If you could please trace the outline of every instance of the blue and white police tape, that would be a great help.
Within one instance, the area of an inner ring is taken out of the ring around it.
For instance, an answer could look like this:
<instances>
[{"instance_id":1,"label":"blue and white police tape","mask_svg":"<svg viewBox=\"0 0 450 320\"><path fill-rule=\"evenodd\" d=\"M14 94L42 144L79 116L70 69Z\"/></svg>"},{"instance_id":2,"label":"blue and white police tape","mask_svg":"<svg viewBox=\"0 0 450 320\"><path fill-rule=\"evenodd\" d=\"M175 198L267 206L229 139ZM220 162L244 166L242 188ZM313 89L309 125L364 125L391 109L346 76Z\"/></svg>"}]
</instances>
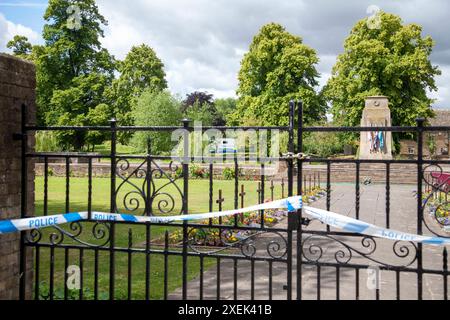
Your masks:
<instances>
[{"instance_id":1,"label":"blue and white police tape","mask_svg":"<svg viewBox=\"0 0 450 320\"><path fill-rule=\"evenodd\" d=\"M393 240L398 241L407 241L435 245L450 245L450 238L437 237L416 235L380 227L352 218L328 211L311 207L305 206L303 208L305 213L311 217L316 219L328 225L346 231L371 236Z\"/></svg>"},{"instance_id":2,"label":"blue and white police tape","mask_svg":"<svg viewBox=\"0 0 450 320\"><path fill-rule=\"evenodd\" d=\"M179 221L185 221L202 220L235 215L255 211L273 209L286 209L291 212L302 208L302 200L301 195L287 198L239 209L216 212L212 212L200 214L195 214L171 216L137 216L128 214L124 214L97 212L91 212L91 220L96 221L121 221L141 223L149 222L152 223L171 223ZM44 216L21 219L0 221L0 234L36 229L69 223L78 221L87 220L89 216L87 212L76 212L72 213L48 216Z\"/></svg>"}]
</instances>

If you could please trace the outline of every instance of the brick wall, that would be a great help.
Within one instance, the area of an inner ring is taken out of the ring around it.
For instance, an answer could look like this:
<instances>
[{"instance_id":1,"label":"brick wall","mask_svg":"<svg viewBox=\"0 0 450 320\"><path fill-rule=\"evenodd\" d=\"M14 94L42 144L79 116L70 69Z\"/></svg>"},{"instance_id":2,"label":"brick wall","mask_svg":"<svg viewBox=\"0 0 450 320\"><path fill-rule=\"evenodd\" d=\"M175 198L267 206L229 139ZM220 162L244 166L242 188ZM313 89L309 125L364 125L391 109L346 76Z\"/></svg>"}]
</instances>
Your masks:
<instances>
[{"instance_id":1,"label":"brick wall","mask_svg":"<svg viewBox=\"0 0 450 320\"><path fill-rule=\"evenodd\" d=\"M35 111L35 68L33 64L11 56L0 53L0 220L7 219L19 218L21 214L21 141L13 141L13 133L21 133L21 114L22 104L27 105L28 115L27 120L29 124L34 124L36 116ZM20 233L0 235L0 299L19 299L20 261ZM34 215L34 164L29 160L28 167L28 215ZM26 274L26 298L31 298L32 272L32 250L28 247L27 252ZM34 140L31 136L28 140L29 149L34 147Z\"/></svg>"}]
</instances>

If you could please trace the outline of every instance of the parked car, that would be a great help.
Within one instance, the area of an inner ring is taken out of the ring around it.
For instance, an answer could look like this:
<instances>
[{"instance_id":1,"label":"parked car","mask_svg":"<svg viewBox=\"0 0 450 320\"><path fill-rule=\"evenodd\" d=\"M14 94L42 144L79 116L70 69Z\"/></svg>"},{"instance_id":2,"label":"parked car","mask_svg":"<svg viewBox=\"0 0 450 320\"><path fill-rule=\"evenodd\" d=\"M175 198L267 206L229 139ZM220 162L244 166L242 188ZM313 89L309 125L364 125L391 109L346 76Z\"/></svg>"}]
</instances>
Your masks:
<instances>
[{"instance_id":1,"label":"parked car","mask_svg":"<svg viewBox=\"0 0 450 320\"><path fill-rule=\"evenodd\" d=\"M220 139L214 142L210 145L210 152L213 153L221 154L228 153L235 153L237 152L236 143L235 139L231 139L229 138L227 139Z\"/></svg>"}]
</instances>

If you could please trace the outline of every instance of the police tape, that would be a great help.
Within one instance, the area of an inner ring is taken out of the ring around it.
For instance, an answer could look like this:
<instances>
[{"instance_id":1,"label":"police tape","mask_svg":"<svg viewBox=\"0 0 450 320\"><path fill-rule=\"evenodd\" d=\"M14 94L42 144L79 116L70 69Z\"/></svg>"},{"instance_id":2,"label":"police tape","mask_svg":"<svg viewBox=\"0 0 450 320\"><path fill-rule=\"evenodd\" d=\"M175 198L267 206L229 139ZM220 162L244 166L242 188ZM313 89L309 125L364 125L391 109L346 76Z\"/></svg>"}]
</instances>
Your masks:
<instances>
[{"instance_id":1,"label":"police tape","mask_svg":"<svg viewBox=\"0 0 450 320\"><path fill-rule=\"evenodd\" d=\"M137 216L128 214L97 212L91 212L91 221L119 221L139 223L169 223L186 221L203 220L228 216L232 216L238 214L256 211L274 209L286 209L291 212L301 209L302 205L302 199L300 195L283 199L264 203L239 209L230 210L197 214L170 216ZM57 215L36 217L12 220L6 220L0 221L0 234L37 229L85 220L89 219L89 212L75 212L73 213L61 214Z\"/></svg>"},{"instance_id":2,"label":"police tape","mask_svg":"<svg viewBox=\"0 0 450 320\"><path fill-rule=\"evenodd\" d=\"M382 238L398 241L404 241L428 244L433 245L450 245L450 238L417 235L380 227L352 218L328 211L312 207L304 206L303 209L307 215L328 225L348 232L355 233Z\"/></svg>"},{"instance_id":3,"label":"police tape","mask_svg":"<svg viewBox=\"0 0 450 320\"><path fill-rule=\"evenodd\" d=\"M138 216L127 214L98 212L92 211L90 221L118 221L138 223L168 223L201 220L237 215L238 214L263 210L276 209L287 209L288 212L295 212L303 207L305 213L312 218L320 221L330 226L349 232L393 240L398 241L408 241L433 245L446 245L450 244L450 238L426 236L417 235L380 227L349 217L329 211L312 207L302 205L302 200L301 195L238 209L197 214L170 216ZM79 221L89 221L89 212L75 212L73 213L36 217L12 220L6 220L0 221L0 234L37 229Z\"/></svg>"}]
</instances>

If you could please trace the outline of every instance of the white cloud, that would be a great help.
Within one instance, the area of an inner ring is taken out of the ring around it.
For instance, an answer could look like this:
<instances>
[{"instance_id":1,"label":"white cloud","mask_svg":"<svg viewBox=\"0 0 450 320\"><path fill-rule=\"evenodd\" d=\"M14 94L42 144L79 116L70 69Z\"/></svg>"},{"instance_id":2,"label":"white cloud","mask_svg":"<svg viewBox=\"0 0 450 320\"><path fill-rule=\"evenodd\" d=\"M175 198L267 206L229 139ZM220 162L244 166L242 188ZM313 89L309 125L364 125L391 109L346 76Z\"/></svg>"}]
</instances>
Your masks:
<instances>
[{"instance_id":1,"label":"white cloud","mask_svg":"<svg viewBox=\"0 0 450 320\"><path fill-rule=\"evenodd\" d=\"M38 33L31 29L20 24L16 24L8 20L0 13L0 51L10 52L6 47L8 41L9 41L16 35L21 35L25 36L29 39L31 43L35 43L39 38Z\"/></svg>"}]
</instances>

